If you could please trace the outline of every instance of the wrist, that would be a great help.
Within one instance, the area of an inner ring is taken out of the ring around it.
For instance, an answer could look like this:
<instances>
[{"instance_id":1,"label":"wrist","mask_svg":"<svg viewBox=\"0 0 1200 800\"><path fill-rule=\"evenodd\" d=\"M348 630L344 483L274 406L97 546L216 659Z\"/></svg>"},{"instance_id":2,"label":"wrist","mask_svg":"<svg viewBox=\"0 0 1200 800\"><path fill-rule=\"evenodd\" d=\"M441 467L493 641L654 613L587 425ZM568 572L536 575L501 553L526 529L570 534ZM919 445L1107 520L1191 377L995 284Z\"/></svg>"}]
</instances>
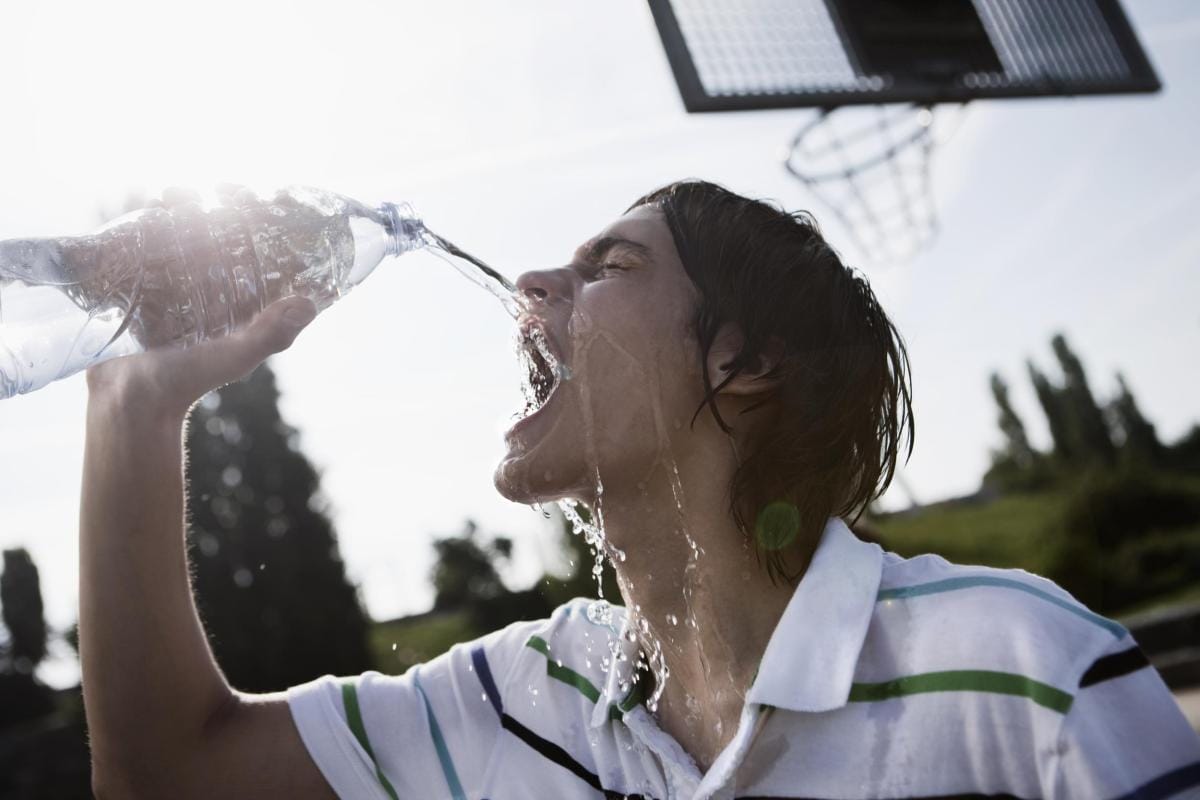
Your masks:
<instances>
[{"instance_id":1,"label":"wrist","mask_svg":"<svg viewBox=\"0 0 1200 800\"><path fill-rule=\"evenodd\" d=\"M109 385L103 387L89 386L87 416L89 424L115 425L126 428L134 428L178 435L187 416L188 408L153 400L151 395L123 390L117 387Z\"/></svg>"}]
</instances>

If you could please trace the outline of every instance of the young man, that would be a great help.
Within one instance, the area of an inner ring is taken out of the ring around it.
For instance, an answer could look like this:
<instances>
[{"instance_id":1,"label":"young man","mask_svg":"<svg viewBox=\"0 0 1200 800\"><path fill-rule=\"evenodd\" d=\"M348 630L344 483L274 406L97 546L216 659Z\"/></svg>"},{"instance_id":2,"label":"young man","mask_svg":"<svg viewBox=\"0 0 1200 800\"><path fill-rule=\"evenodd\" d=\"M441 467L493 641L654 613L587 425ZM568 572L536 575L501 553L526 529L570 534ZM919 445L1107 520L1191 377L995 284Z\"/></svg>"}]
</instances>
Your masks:
<instances>
[{"instance_id":1,"label":"young man","mask_svg":"<svg viewBox=\"0 0 1200 800\"><path fill-rule=\"evenodd\" d=\"M81 652L97 794L106 797L468 798L731 797L887 798L977 796L1077 798L1166 797L1200 787L1200 743L1125 630L1083 608L1055 585L1027 573L955 566L933 556L904 560L857 539L842 522L887 487L904 439L912 436L907 359L899 337L864 280L846 269L807 216L791 214L695 180L654 191L577 251L568 266L521 276L526 336L544 339L551 358L533 357L534 409L506 435L508 451L495 473L498 490L519 503L577 498L602 522L628 611L580 599L557 610L549 620L513 625L397 677L324 678L281 695L249 696L231 690L213 660L190 596L184 545L181 428L191 402L288 346L314 313L307 301L278 302L240 334L183 352L159 352L103 364L91 371L81 530Z\"/></svg>"}]
</instances>

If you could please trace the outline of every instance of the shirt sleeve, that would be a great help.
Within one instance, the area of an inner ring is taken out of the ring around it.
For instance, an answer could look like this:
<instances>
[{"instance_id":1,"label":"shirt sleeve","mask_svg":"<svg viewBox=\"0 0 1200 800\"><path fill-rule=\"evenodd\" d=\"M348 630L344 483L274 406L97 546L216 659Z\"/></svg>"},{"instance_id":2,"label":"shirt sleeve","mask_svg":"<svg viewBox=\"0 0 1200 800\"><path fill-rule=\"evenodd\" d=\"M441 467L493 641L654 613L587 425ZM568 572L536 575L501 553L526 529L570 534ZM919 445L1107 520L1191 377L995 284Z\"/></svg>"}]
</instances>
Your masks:
<instances>
[{"instance_id":1,"label":"shirt sleeve","mask_svg":"<svg viewBox=\"0 0 1200 800\"><path fill-rule=\"evenodd\" d=\"M493 674L504 674L537 623L517 623L473 642L457 645L447 653L398 677L369 672L350 678L323 677L287 691L292 718L310 755L339 798L391 800L415 797L466 798L481 782L500 729L500 719L489 697L495 693Z\"/></svg>"},{"instance_id":2,"label":"shirt sleeve","mask_svg":"<svg viewBox=\"0 0 1200 800\"><path fill-rule=\"evenodd\" d=\"M1045 796L1057 800L1156 800L1168 798L1200 798L1200 739L1189 725L1164 682L1129 635L1107 646L1083 673L1072 705L1063 720L1056 751L1051 757L1055 768Z\"/></svg>"}]
</instances>

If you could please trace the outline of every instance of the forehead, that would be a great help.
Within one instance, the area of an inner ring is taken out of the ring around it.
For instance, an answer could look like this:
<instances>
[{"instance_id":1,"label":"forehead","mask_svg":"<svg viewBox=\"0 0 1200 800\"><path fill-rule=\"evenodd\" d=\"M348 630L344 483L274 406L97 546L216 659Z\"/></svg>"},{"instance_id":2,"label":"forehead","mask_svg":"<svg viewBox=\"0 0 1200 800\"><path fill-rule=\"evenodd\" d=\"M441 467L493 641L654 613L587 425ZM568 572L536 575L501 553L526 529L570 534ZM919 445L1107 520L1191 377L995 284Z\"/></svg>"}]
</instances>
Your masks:
<instances>
[{"instance_id":1,"label":"forehead","mask_svg":"<svg viewBox=\"0 0 1200 800\"><path fill-rule=\"evenodd\" d=\"M594 237L579 248L580 255L586 255L595 244L609 240L627 240L635 245L641 245L656 262L663 263L679 260L670 231L665 222L662 213L655 207L642 205L631 210L607 226Z\"/></svg>"}]
</instances>

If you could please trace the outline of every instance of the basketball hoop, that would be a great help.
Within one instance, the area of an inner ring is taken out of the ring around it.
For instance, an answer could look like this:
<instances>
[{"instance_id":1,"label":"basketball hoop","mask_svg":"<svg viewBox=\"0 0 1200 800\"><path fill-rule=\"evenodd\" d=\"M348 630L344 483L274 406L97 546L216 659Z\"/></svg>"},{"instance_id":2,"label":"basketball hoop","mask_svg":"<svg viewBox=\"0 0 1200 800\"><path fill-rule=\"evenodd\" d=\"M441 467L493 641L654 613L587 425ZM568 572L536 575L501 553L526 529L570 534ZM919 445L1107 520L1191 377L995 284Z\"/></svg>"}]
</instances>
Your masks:
<instances>
[{"instance_id":1,"label":"basketball hoop","mask_svg":"<svg viewBox=\"0 0 1200 800\"><path fill-rule=\"evenodd\" d=\"M937 147L950 137L944 124L945 110L923 105L881 106L871 108L851 107L822 110L795 135L783 164L800 181L835 215L864 257L875 265L906 263L931 244L938 229L931 174L932 156ZM954 115L954 129L961 118L963 105L959 105Z\"/></svg>"},{"instance_id":2,"label":"basketball hoop","mask_svg":"<svg viewBox=\"0 0 1200 800\"><path fill-rule=\"evenodd\" d=\"M931 156L947 137L937 132L946 104L964 104L970 101L1157 92L1162 86L1118 0L737 0L648 0L685 108L698 113L788 108L819 108L817 116L797 133L786 156L785 166L833 212L869 262L906 262L932 242L938 229L931 183Z\"/></svg>"}]
</instances>

